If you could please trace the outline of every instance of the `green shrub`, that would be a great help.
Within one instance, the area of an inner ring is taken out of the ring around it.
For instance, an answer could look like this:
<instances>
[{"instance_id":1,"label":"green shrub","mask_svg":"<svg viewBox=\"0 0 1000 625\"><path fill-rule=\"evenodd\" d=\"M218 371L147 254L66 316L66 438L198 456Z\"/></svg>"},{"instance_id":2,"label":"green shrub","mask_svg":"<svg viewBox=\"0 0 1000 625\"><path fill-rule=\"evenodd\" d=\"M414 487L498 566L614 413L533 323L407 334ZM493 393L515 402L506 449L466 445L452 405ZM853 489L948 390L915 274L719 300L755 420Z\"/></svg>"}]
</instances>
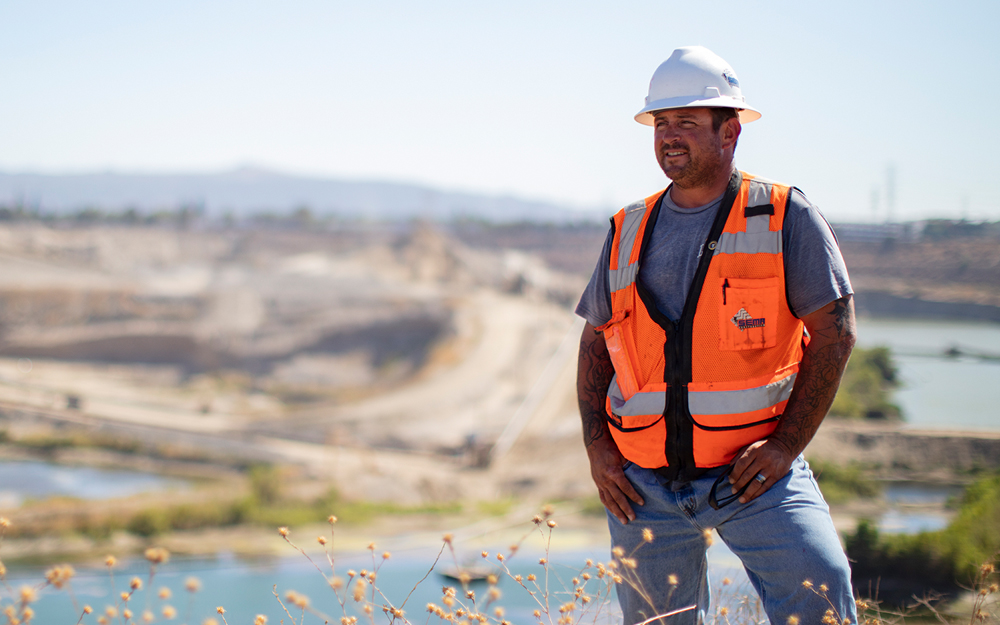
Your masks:
<instances>
[{"instance_id":1,"label":"green shrub","mask_svg":"<svg viewBox=\"0 0 1000 625\"><path fill-rule=\"evenodd\" d=\"M810 461L810 465L826 501L831 504L839 504L857 498L873 498L879 496L882 492L881 484L867 476L863 467L857 464L842 466L815 461Z\"/></svg>"},{"instance_id":2,"label":"green shrub","mask_svg":"<svg viewBox=\"0 0 1000 625\"><path fill-rule=\"evenodd\" d=\"M151 537L163 533L169 529L169 522L168 511L164 509L154 509L152 508L143 510L133 516L127 523L126 528L130 533L145 537Z\"/></svg>"},{"instance_id":3,"label":"green shrub","mask_svg":"<svg viewBox=\"0 0 1000 625\"><path fill-rule=\"evenodd\" d=\"M897 370L888 347L854 348L830 412L832 415L859 418L898 418L901 414L899 407L889 401L892 392L898 385Z\"/></svg>"},{"instance_id":4,"label":"green shrub","mask_svg":"<svg viewBox=\"0 0 1000 625\"><path fill-rule=\"evenodd\" d=\"M861 521L855 531L845 537L846 551L851 561L854 584L863 591L866 581L882 580L881 587L886 588L885 580L910 583L905 588L902 599L928 591L951 592L968 585L974 580L980 565L994 560L1000 552L1000 473L977 481L965 490L956 518L943 530L912 535L881 535L870 521Z\"/></svg>"}]
</instances>

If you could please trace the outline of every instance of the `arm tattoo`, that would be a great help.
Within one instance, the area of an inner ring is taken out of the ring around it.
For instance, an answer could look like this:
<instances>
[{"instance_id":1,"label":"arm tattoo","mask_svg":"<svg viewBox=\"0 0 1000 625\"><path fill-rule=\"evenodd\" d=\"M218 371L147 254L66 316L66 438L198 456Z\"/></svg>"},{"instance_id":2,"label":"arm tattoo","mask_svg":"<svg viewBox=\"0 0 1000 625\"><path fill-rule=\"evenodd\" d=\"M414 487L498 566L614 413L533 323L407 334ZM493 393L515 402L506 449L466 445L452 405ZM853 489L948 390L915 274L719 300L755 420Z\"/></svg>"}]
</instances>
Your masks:
<instances>
[{"instance_id":1,"label":"arm tattoo","mask_svg":"<svg viewBox=\"0 0 1000 625\"><path fill-rule=\"evenodd\" d=\"M831 406L855 341L854 318L849 296L833 303L832 309L828 311L822 327L814 329L810 345L805 349L795 384L784 413L775 432L772 436L787 447L788 451L796 455L804 449L811 439Z\"/></svg>"},{"instance_id":2,"label":"arm tattoo","mask_svg":"<svg viewBox=\"0 0 1000 625\"><path fill-rule=\"evenodd\" d=\"M614 371L603 336L592 338L585 336L581 341L578 365L577 387L579 407L583 424L583 434L585 443L588 447L595 441L609 434L606 418L605 399Z\"/></svg>"}]
</instances>

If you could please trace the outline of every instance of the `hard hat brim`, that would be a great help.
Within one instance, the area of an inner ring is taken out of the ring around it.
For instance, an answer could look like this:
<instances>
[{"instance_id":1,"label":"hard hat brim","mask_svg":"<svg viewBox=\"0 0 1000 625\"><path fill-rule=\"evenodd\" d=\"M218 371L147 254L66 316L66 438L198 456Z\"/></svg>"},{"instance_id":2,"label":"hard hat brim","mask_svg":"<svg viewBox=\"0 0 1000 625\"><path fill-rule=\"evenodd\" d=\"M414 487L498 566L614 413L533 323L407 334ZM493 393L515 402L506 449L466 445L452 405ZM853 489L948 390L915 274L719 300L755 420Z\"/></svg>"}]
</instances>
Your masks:
<instances>
[{"instance_id":1,"label":"hard hat brim","mask_svg":"<svg viewBox=\"0 0 1000 625\"><path fill-rule=\"evenodd\" d=\"M740 122L744 124L757 120L762 116L760 112L742 102L737 102L733 97L722 96L711 98L689 97L672 98L660 100L648 104L633 118L639 123L648 126L654 126L654 112L671 109L704 107L713 108L733 108L738 110Z\"/></svg>"}]
</instances>

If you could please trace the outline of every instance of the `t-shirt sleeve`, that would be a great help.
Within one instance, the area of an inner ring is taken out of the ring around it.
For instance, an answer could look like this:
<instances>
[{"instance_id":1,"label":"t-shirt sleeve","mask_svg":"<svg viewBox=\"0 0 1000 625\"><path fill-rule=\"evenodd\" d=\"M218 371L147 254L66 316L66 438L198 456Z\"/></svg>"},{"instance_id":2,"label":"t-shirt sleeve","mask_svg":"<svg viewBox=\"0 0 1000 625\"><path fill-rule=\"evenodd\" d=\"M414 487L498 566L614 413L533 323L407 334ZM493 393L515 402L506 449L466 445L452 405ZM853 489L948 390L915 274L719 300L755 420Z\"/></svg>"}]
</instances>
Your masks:
<instances>
[{"instance_id":1,"label":"t-shirt sleeve","mask_svg":"<svg viewBox=\"0 0 1000 625\"><path fill-rule=\"evenodd\" d=\"M783 232L783 249L787 295L792 312L800 318L813 312L834 301L853 293L848 274L837 240L832 228L817 208L809 202L798 189L791 189Z\"/></svg>"},{"instance_id":2,"label":"t-shirt sleeve","mask_svg":"<svg viewBox=\"0 0 1000 625\"><path fill-rule=\"evenodd\" d=\"M576 314L583 318L595 327L599 327L611 319L612 313L608 271L614 234L614 230L610 229L597 264L590 280L576 308Z\"/></svg>"}]
</instances>

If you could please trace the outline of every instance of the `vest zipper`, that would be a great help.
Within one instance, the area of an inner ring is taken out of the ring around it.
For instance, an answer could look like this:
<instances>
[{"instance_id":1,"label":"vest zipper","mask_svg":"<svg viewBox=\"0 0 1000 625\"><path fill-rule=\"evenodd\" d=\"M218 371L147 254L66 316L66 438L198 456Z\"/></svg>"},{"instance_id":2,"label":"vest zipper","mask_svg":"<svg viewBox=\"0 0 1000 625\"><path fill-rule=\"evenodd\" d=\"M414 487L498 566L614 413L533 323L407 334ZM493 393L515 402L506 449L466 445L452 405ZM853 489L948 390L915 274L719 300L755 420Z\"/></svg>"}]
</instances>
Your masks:
<instances>
[{"instance_id":1,"label":"vest zipper","mask_svg":"<svg viewBox=\"0 0 1000 625\"><path fill-rule=\"evenodd\" d=\"M729 288L728 278L726 278L722 287L722 304L726 306L726 289Z\"/></svg>"}]
</instances>

